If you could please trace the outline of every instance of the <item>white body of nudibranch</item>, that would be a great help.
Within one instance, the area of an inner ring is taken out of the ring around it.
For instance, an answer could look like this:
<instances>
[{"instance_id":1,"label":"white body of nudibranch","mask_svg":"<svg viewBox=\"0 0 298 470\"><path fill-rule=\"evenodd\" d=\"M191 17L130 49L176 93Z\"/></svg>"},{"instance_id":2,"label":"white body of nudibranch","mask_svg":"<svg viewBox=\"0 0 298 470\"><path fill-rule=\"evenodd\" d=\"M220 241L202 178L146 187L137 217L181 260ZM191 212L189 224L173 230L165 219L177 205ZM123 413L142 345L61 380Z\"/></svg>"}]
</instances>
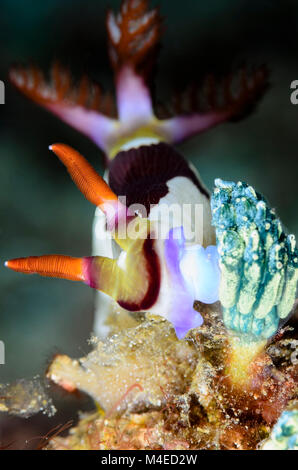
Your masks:
<instances>
[{"instance_id":1,"label":"white body of nudibranch","mask_svg":"<svg viewBox=\"0 0 298 470\"><path fill-rule=\"evenodd\" d=\"M189 329L202 324L202 317L193 310L194 301L199 300L206 303L212 303L218 300L219 272L214 230L211 225L211 213L208 193L201 183L198 174L171 146L144 138L127 142L115 158L115 163L105 175L105 180L118 195L127 199L129 204L142 206L137 212L141 215L143 208L149 220L154 221L158 235L154 245L159 257L161 272L160 294L157 301L150 310L151 313L163 316L175 325L178 336L184 336ZM121 250L107 229L105 215L97 208L93 226L93 255L118 258ZM97 292L94 327L95 334L100 337L104 337L111 331L108 325L116 314L123 319L130 314L101 292ZM129 193L136 186L137 201L131 200L131 195L125 193L127 180L129 184ZM151 194L153 204L148 207L140 204L146 199L146 193ZM145 168L149 158L153 168ZM177 248L176 257L168 252ZM113 182L116 178L118 186L114 189ZM142 186L142 179L147 181ZM120 179L125 182L122 187ZM157 184L158 189L154 189ZM160 160L163 164L159 165Z\"/></svg>"}]
</instances>

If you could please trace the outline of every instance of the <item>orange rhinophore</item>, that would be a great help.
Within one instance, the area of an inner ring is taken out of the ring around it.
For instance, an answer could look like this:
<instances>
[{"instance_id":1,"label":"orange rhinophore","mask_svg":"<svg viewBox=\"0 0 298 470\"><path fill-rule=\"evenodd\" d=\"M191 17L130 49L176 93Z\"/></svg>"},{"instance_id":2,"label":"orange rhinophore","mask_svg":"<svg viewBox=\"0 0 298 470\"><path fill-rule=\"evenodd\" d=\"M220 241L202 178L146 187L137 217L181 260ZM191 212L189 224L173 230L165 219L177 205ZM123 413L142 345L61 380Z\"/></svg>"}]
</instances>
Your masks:
<instances>
[{"instance_id":1,"label":"orange rhinophore","mask_svg":"<svg viewBox=\"0 0 298 470\"><path fill-rule=\"evenodd\" d=\"M56 154L61 161L66 167L71 177L79 189L84 195L88 201L97 206L103 207L105 203L118 201L116 194L112 191L103 179L93 168L83 156L69 146L64 144L53 144L48 148Z\"/></svg>"},{"instance_id":2,"label":"orange rhinophore","mask_svg":"<svg viewBox=\"0 0 298 470\"><path fill-rule=\"evenodd\" d=\"M83 264L83 259L60 255L45 255L43 256L35 256L24 258L19 258L7 261L6 260L5 266L15 271L30 274L38 274L42 276L62 278L74 281L84 281Z\"/></svg>"}]
</instances>

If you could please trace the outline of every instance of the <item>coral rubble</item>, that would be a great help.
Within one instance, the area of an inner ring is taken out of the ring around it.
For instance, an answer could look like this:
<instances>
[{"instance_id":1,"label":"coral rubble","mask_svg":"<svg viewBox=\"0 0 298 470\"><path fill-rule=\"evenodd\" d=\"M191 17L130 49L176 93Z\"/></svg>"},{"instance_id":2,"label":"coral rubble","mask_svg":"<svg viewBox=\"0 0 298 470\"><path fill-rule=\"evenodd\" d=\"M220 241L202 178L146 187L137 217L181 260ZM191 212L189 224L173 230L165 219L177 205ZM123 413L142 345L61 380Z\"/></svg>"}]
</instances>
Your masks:
<instances>
[{"instance_id":1,"label":"coral rubble","mask_svg":"<svg viewBox=\"0 0 298 470\"><path fill-rule=\"evenodd\" d=\"M297 346L293 340L277 337L251 364L252 385L245 389L235 388L226 375L226 363L230 347L228 334L223 326L220 303L209 306L201 304L196 305L204 317L204 323L201 327L191 330L185 339L178 340L170 323L157 317L151 317L142 324L111 336L104 342L93 339L94 348L88 356L79 360L72 360L65 356L57 356L48 370L48 377L69 390L77 388L91 395L98 404L98 410L90 414L82 414L76 427L72 429L67 437L56 437L48 443L47 449L241 449L256 449L268 438L275 422L291 400L297 399L297 385L298 365L292 360Z\"/></svg>"},{"instance_id":2,"label":"coral rubble","mask_svg":"<svg viewBox=\"0 0 298 470\"><path fill-rule=\"evenodd\" d=\"M0 385L0 412L8 412L9 414L22 417L27 418L39 412L42 412L50 417L55 414L56 410L46 390L46 387L43 382L39 377L35 377L34 379L30 380L21 379L12 384Z\"/></svg>"}]
</instances>

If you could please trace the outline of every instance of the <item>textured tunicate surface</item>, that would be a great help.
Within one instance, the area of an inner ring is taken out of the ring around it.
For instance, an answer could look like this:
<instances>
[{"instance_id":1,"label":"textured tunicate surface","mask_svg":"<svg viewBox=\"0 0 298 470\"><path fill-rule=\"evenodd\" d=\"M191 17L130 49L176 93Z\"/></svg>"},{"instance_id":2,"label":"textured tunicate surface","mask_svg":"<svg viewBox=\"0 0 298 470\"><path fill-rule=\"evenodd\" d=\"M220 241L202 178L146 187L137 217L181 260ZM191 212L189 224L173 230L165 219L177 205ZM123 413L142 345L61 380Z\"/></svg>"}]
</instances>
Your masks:
<instances>
[{"instance_id":1,"label":"textured tunicate surface","mask_svg":"<svg viewBox=\"0 0 298 470\"><path fill-rule=\"evenodd\" d=\"M219 297L223 307L223 318L226 327L244 335L251 339L266 339L276 333L280 320L285 319L291 311L295 300L298 275L298 253L294 235L287 235L283 232L281 223L263 197L250 186L245 183L226 182L217 178L211 202L212 212L212 222L216 229L217 241L221 274Z\"/></svg>"}]
</instances>

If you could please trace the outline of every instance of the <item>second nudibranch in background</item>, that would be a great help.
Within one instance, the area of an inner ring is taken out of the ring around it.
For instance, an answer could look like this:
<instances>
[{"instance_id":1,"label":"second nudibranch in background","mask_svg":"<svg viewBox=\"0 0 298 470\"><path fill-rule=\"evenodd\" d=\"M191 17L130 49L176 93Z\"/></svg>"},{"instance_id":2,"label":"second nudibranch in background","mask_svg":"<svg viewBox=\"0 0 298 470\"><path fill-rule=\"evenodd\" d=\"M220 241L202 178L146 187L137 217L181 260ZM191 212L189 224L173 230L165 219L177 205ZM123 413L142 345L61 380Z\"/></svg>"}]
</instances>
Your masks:
<instances>
[{"instance_id":1,"label":"second nudibranch in background","mask_svg":"<svg viewBox=\"0 0 298 470\"><path fill-rule=\"evenodd\" d=\"M266 87L266 72L262 68L249 76L244 69L233 79L229 76L216 85L212 76L208 77L200 90L193 88L184 94L184 101L175 101L173 108L177 115L160 119L154 109L149 86L149 81L161 33L161 18L157 9L149 10L147 0L123 0L118 15L108 11L107 20L110 59L115 73L116 106L109 96L102 97L100 87L83 78L79 87L72 88L69 74L56 64L52 70L51 81L47 81L39 70L18 68L11 72L11 80L23 93L93 140L105 154L107 170L105 176L106 184L81 155L66 145L56 144L51 147L65 165L74 181L86 197L97 206L94 225L93 257L73 258L55 255L25 258L7 262L8 267L20 271L83 281L102 292L97 302L95 333L103 337L107 332L105 321L113 305L101 295L108 296L126 311L147 311L164 316L172 322L180 339L188 330L203 323L201 315L193 310L194 299L210 304L217 300L220 278L214 228L212 227L209 194L196 172L172 146L217 124L242 116L253 106ZM171 216L165 217L166 208Z\"/></svg>"}]
</instances>

